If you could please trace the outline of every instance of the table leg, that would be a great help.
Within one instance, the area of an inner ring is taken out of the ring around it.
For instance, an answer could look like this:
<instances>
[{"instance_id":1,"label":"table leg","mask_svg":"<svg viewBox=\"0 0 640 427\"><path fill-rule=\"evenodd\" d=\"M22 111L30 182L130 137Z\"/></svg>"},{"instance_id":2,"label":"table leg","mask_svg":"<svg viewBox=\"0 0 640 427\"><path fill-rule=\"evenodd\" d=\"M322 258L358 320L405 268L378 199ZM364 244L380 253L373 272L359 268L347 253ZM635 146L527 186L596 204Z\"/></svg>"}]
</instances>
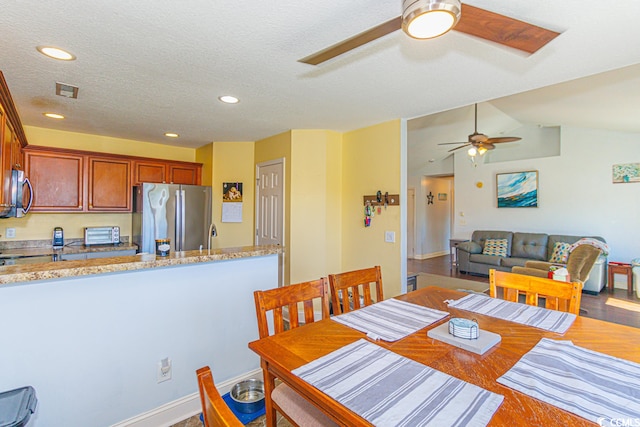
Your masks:
<instances>
[{"instance_id":1,"label":"table leg","mask_svg":"<svg viewBox=\"0 0 640 427\"><path fill-rule=\"evenodd\" d=\"M277 427L277 413L273 405L272 398L271 400L272 393L275 387L275 376L271 374L269 370L268 363L261 359L261 364L263 372L264 381L265 403L265 413L266 423L267 427Z\"/></svg>"},{"instance_id":2,"label":"table leg","mask_svg":"<svg viewBox=\"0 0 640 427\"><path fill-rule=\"evenodd\" d=\"M608 290L609 292L613 292L614 286L614 274L612 270L614 269L610 268L609 267L608 276Z\"/></svg>"}]
</instances>

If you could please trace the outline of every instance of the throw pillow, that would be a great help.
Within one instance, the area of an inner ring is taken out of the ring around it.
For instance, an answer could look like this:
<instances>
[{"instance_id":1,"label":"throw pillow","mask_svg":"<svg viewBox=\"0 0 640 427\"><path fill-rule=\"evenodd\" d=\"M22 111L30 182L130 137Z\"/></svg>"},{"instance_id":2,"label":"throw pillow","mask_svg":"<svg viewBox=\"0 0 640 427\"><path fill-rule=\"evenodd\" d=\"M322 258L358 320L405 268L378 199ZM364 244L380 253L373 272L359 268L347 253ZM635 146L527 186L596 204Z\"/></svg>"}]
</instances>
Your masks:
<instances>
[{"instance_id":1,"label":"throw pillow","mask_svg":"<svg viewBox=\"0 0 640 427\"><path fill-rule=\"evenodd\" d=\"M506 257L507 255L507 246L508 244L507 239L486 239L484 248L482 253L485 255L497 256Z\"/></svg>"},{"instance_id":2,"label":"throw pillow","mask_svg":"<svg viewBox=\"0 0 640 427\"><path fill-rule=\"evenodd\" d=\"M553 250L549 262L556 263L566 264L571 246L569 243L561 242L555 242Z\"/></svg>"}]
</instances>

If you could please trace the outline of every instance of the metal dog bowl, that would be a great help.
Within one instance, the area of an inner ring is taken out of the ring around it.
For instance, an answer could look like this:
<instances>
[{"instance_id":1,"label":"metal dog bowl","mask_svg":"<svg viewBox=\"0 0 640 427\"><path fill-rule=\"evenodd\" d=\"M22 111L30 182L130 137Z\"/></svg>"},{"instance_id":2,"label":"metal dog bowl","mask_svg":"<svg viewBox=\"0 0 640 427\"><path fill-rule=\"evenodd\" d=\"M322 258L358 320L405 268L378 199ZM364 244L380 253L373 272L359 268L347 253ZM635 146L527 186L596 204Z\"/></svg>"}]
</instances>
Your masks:
<instances>
[{"instance_id":1,"label":"metal dog bowl","mask_svg":"<svg viewBox=\"0 0 640 427\"><path fill-rule=\"evenodd\" d=\"M231 389L230 396L237 411L243 413L253 413L262 409L265 405L264 396L264 386L263 381L255 379L248 379L235 384Z\"/></svg>"}]
</instances>

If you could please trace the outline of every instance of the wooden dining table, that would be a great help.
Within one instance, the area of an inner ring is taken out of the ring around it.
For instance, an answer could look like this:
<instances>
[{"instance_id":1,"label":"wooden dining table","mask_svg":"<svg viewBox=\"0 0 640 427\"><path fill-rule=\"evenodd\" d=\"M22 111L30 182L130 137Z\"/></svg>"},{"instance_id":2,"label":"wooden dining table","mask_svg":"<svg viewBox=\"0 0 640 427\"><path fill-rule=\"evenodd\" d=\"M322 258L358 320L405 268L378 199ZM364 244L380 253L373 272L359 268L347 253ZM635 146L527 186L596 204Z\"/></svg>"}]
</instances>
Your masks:
<instances>
[{"instance_id":1,"label":"wooden dining table","mask_svg":"<svg viewBox=\"0 0 640 427\"><path fill-rule=\"evenodd\" d=\"M512 367L544 337L559 340L570 340L575 345L640 364L640 329L579 316L568 330L563 335L512 322L448 307L446 300L454 300L464 297L467 293L435 287L427 287L395 298L401 300L451 313L448 317L395 342L373 341L378 345L393 352L470 383L504 396L504 400L490 421L490 426L589 426L598 425L583 418L499 384L496 380ZM371 425L364 419L333 399L293 374L292 370L363 338L368 339L365 334L330 319L326 319L250 343L248 347L259 355L266 381L278 378L319 408L340 425L350 426ZM501 342L482 355L477 354L428 337L426 331L448 321L451 317L462 317L476 320L481 330L490 331L501 335Z\"/></svg>"}]
</instances>

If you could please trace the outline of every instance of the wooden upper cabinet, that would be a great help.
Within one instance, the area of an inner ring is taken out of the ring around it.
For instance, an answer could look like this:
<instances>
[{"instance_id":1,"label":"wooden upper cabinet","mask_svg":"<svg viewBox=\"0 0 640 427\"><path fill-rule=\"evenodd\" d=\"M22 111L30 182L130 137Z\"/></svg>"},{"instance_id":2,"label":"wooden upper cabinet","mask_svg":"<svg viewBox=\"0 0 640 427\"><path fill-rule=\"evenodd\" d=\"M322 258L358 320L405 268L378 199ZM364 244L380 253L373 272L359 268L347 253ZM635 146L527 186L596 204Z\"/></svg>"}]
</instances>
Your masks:
<instances>
[{"instance_id":1,"label":"wooden upper cabinet","mask_svg":"<svg viewBox=\"0 0 640 427\"><path fill-rule=\"evenodd\" d=\"M88 211L131 211L131 175L130 171L131 161L124 159L116 159L108 157L96 156L88 156Z\"/></svg>"},{"instance_id":2,"label":"wooden upper cabinet","mask_svg":"<svg viewBox=\"0 0 640 427\"><path fill-rule=\"evenodd\" d=\"M143 182L160 183L166 182L168 168L167 166L167 162L161 161L146 160L142 161L135 160L133 163L133 185L138 185Z\"/></svg>"},{"instance_id":3,"label":"wooden upper cabinet","mask_svg":"<svg viewBox=\"0 0 640 427\"><path fill-rule=\"evenodd\" d=\"M169 178L174 178L173 183L194 184L200 185L202 164L195 163L161 160L66 149L35 146L28 146L23 149L26 175L30 178L34 191L33 211L48 212L132 212L132 186L145 182L171 182Z\"/></svg>"},{"instance_id":4,"label":"wooden upper cabinet","mask_svg":"<svg viewBox=\"0 0 640 427\"><path fill-rule=\"evenodd\" d=\"M27 142L20 119L16 110L7 84L1 71L0 72L0 204L1 205L0 211L6 211L12 203L11 185L12 175L12 169L22 169L21 149Z\"/></svg>"},{"instance_id":5,"label":"wooden upper cabinet","mask_svg":"<svg viewBox=\"0 0 640 427\"><path fill-rule=\"evenodd\" d=\"M24 162L22 145L17 137L14 132L13 137L11 144L11 160L13 169L24 170Z\"/></svg>"},{"instance_id":6,"label":"wooden upper cabinet","mask_svg":"<svg viewBox=\"0 0 640 427\"><path fill-rule=\"evenodd\" d=\"M37 212L84 211L84 184L83 175L85 160L85 156L71 153L63 153L25 150L25 171L31 182L34 189L33 203L31 211Z\"/></svg>"},{"instance_id":7,"label":"wooden upper cabinet","mask_svg":"<svg viewBox=\"0 0 640 427\"><path fill-rule=\"evenodd\" d=\"M0 106L0 174L3 178L0 182L0 204L3 210L7 209L11 204L11 152L12 132L6 115L3 109Z\"/></svg>"},{"instance_id":8,"label":"wooden upper cabinet","mask_svg":"<svg viewBox=\"0 0 640 427\"><path fill-rule=\"evenodd\" d=\"M167 181L174 184L179 184L200 185L201 181L201 165L191 164L169 164L169 178Z\"/></svg>"}]
</instances>

